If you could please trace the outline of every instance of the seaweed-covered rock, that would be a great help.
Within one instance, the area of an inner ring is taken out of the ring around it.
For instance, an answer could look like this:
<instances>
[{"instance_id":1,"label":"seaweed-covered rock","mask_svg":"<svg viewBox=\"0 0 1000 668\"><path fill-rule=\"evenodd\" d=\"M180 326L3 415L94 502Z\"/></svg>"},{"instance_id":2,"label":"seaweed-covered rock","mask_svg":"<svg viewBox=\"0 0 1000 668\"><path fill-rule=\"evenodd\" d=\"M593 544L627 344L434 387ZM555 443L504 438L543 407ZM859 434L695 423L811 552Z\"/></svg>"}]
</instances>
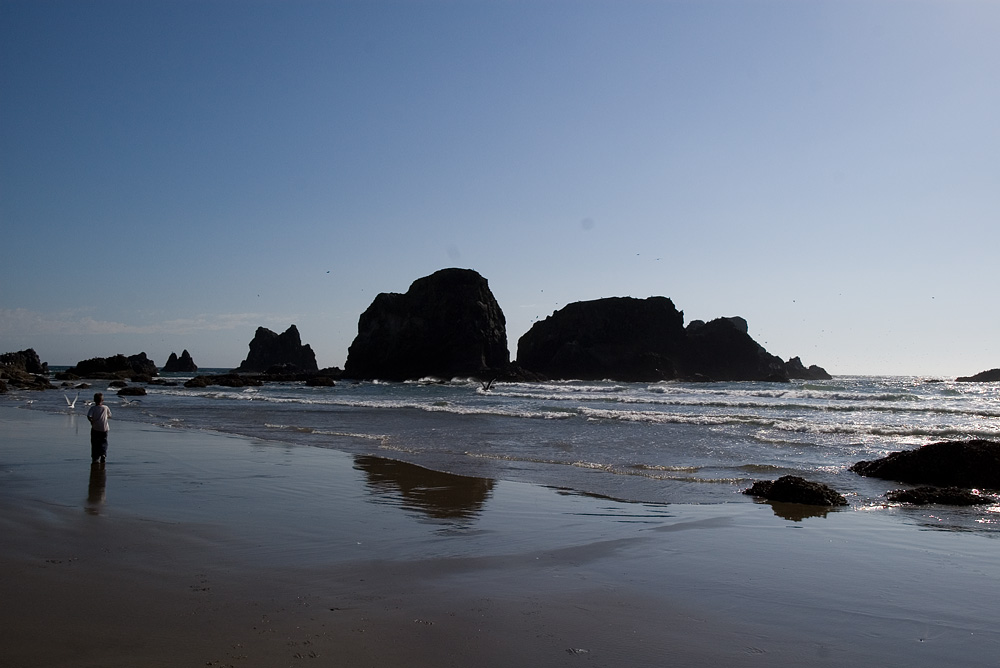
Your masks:
<instances>
[{"instance_id":1,"label":"seaweed-covered rock","mask_svg":"<svg viewBox=\"0 0 1000 668\"><path fill-rule=\"evenodd\" d=\"M359 319L358 333L349 349L343 375L349 378L362 379L406 380L432 376L447 378L458 376L492 376L509 366L505 317L485 278L473 270L450 268L441 270L413 282L406 293L380 293Z\"/></svg>"},{"instance_id":2,"label":"seaweed-covered rock","mask_svg":"<svg viewBox=\"0 0 1000 668\"><path fill-rule=\"evenodd\" d=\"M880 459L858 462L850 468L859 475L920 485L952 486L970 488L1000 489L1000 443L977 439L977 440L941 442L928 444L914 450L894 452Z\"/></svg>"},{"instance_id":3,"label":"seaweed-covered rock","mask_svg":"<svg viewBox=\"0 0 1000 668\"><path fill-rule=\"evenodd\" d=\"M920 505L927 505L932 504L966 506L997 503L997 498L993 496L980 494L975 491L954 487L921 486L913 489L889 491L886 495L890 501Z\"/></svg>"},{"instance_id":4,"label":"seaweed-covered rock","mask_svg":"<svg viewBox=\"0 0 1000 668\"><path fill-rule=\"evenodd\" d=\"M840 494L828 486L821 483L806 480L797 476L785 475L773 481L758 481L750 488L744 491L745 494L761 497L771 501L821 506L840 506L847 505L846 499Z\"/></svg>"},{"instance_id":5,"label":"seaweed-covered rock","mask_svg":"<svg viewBox=\"0 0 1000 668\"><path fill-rule=\"evenodd\" d=\"M258 327L252 340L249 345L249 354L235 371L240 372L263 372L276 365L281 365L301 371L317 371L318 367L314 352L308 344L303 344L296 326L292 324L287 330L280 335L264 327Z\"/></svg>"}]
</instances>

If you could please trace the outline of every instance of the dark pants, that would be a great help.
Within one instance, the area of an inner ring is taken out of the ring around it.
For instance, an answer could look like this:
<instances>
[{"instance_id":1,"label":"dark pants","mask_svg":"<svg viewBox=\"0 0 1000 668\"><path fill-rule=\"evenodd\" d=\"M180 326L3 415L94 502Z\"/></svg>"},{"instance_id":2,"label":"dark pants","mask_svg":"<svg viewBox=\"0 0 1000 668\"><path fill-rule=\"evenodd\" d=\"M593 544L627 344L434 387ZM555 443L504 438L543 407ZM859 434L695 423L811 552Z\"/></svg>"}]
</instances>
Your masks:
<instances>
[{"instance_id":1,"label":"dark pants","mask_svg":"<svg viewBox=\"0 0 1000 668\"><path fill-rule=\"evenodd\" d=\"M99 458L106 457L108 446L108 432L102 431L91 430L91 454L92 460L98 460Z\"/></svg>"}]
</instances>

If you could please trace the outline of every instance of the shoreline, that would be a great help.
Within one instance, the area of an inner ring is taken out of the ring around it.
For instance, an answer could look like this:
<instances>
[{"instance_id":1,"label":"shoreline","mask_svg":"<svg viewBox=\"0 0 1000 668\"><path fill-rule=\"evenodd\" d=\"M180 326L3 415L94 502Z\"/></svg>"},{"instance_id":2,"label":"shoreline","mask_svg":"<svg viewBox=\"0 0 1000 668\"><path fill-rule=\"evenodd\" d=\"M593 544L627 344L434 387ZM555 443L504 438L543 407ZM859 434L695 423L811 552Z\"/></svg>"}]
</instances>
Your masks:
<instances>
[{"instance_id":1,"label":"shoreline","mask_svg":"<svg viewBox=\"0 0 1000 668\"><path fill-rule=\"evenodd\" d=\"M1000 591L1000 557L994 537L950 531L932 531L899 513L843 511L796 521L779 517L767 504L739 503L706 506L630 504L526 484L438 474L387 460L235 436L117 421L112 426L108 464L102 474L91 473L85 418L0 406L0 516L3 613L0 619L0 656L8 666L153 666L200 665L269 666L323 664L403 666L480 665L606 665L875 666L991 665L1000 650L994 607Z\"/></svg>"}]
</instances>

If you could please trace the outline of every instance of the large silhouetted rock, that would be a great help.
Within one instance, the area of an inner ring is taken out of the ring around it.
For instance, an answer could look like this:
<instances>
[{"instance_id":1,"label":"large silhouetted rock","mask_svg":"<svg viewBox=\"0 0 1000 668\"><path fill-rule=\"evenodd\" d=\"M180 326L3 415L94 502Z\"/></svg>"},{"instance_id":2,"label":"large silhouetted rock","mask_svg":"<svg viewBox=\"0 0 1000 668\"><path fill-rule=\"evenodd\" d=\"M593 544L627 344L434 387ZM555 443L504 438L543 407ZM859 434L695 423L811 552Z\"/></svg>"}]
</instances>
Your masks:
<instances>
[{"instance_id":1,"label":"large silhouetted rock","mask_svg":"<svg viewBox=\"0 0 1000 668\"><path fill-rule=\"evenodd\" d=\"M748 335L746 321L741 317L719 318L710 322L694 321L685 329L682 314L667 297L634 298L616 297L570 304L534 325L518 342L517 363L524 368L557 379L609 379L640 382L679 379L712 381L749 380L788 381L785 364L781 359L769 354Z\"/></svg>"},{"instance_id":2,"label":"large silhouetted rock","mask_svg":"<svg viewBox=\"0 0 1000 668\"><path fill-rule=\"evenodd\" d=\"M406 293L380 293L359 319L358 333L349 349L344 374L347 378L397 380L416 379L429 376L448 378L459 376L494 376L509 367L505 318L484 277L472 270L452 268L441 270L413 282Z\"/></svg>"},{"instance_id":3,"label":"large silhouetted rock","mask_svg":"<svg viewBox=\"0 0 1000 668\"><path fill-rule=\"evenodd\" d=\"M676 309L672 301L664 296L641 299L626 297L613 297L598 300L572 303L533 325L518 341L517 363L523 367L555 379L573 379L592 380L609 378L630 381L652 381L672 379L678 376L676 365L683 356L686 339L682 313Z\"/></svg>"},{"instance_id":4,"label":"large silhouetted rock","mask_svg":"<svg viewBox=\"0 0 1000 668\"><path fill-rule=\"evenodd\" d=\"M186 348L179 358L173 351L161 371L168 372L183 373L194 372L198 369Z\"/></svg>"},{"instance_id":5,"label":"large silhouetted rock","mask_svg":"<svg viewBox=\"0 0 1000 668\"><path fill-rule=\"evenodd\" d=\"M739 316L716 319L704 324L694 321L687 328L687 343L684 356L679 365L682 374L687 378L721 381L788 381L784 362L779 358L770 354L748 335L748 324Z\"/></svg>"},{"instance_id":6,"label":"large silhouetted rock","mask_svg":"<svg viewBox=\"0 0 1000 668\"><path fill-rule=\"evenodd\" d=\"M860 475L920 485L924 484L1000 490L1000 443L976 439L977 440L930 443L914 450L895 452L881 459L858 462L850 469Z\"/></svg>"},{"instance_id":7,"label":"large silhouetted rock","mask_svg":"<svg viewBox=\"0 0 1000 668\"><path fill-rule=\"evenodd\" d=\"M264 327L258 327L254 337L250 343L248 356L235 371L242 372L264 372L275 365L290 369L294 368L304 371L317 371L318 367L314 353L308 344L302 345L297 327L293 324L280 335Z\"/></svg>"},{"instance_id":8,"label":"large silhouetted rock","mask_svg":"<svg viewBox=\"0 0 1000 668\"><path fill-rule=\"evenodd\" d=\"M155 363L147 357L145 353L141 353L127 357L121 354L105 358L93 358L78 362L76 366L68 369L66 373L73 376L102 379L113 378L152 377L158 374L157 367Z\"/></svg>"}]
</instances>

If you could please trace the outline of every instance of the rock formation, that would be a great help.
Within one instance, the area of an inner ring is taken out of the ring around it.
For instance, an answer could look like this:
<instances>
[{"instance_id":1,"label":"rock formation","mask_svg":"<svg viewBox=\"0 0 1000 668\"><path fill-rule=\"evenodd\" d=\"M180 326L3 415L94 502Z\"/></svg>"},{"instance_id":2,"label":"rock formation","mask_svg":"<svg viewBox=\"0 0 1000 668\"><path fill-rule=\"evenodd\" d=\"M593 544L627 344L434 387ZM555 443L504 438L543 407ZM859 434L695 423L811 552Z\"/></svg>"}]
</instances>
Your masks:
<instances>
[{"instance_id":1,"label":"rock formation","mask_svg":"<svg viewBox=\"0 0 1000 668\"><path fill-rule=\"evenodd\" d=\"M127 357L121 354L106 358L93 358L79 362L64 373L56 377L69 379L81 377L103 379L126 378L148 378L158 375L157 367L155 363L147 357L145 353L141 353Z\"/></svg>"},{"instance_id":2,"label":"rock formation","mask_svg":"<svg viewBox=\"0 0 1000 668\"><path fill-rule=\"evenodd\" d=\"M960 377L955 380L958 382L1000 382L1000 368L997 368L981 372L972 376L964 377Z\"/></svg>"},{"instance_id":3,"label":"rock formation","mask_svg":"<svg viewBox=\"0 0 1000 668\"><path fill-rule=\"evenodd\" d=\"M534 325L518 342L517 363L523 368L552 378L589 380L606 379L641 382L665 380L746 381L788 381L788 371L783 360L770 354L749 336L747 322L741 317L719 318L707 323L697 320L684 327L682 312L666 297L635 298L615 297L570 304Z\"/></svg>"},{"instance_id":4,"label":"rock formation","mask_svg":"<svg viewBox=\"0 0 1000 668\"><path fill-rule=\"evenodd\" d=\"M908 503L916 505L924 505L933 504L964 506L994 504L998 501L996 496L980 494L973 491L956 487L945 487L921 486L912 489L891 491L886 494L888 500L900 503Z\"/></svg>"},{"instance_id":5,"label":"rock formation","mask_svg":"<svg viewBox=\"0 0 1000 668\"><path fill-rule=\"evenodd\" d=\"M229 374L209 375L199 375L185 382L184 386L188 388L203 388L215 385L219 386L239 388L240 387L259 387L264 384L259 378L242 376L234 373Z\"/></svg>"},{"instance_id":6,"label":"rock formation","mask_svg":"<svg viewBox=\"0 0 1000 668\"><path fill-rule=\"evenodd\" d=\"M0 394L8 392L8 384L19 389L38 390L52 389L53 387L47 378L48 372L48 365L42 362L36 352L32 348L16 352L11 352L0 355Z\"/></svg>"},{"instance_id":7,"label":"rock formation","mask_svg":"<svg viewBox=\"0 0 1000 668\"><path fill-rule=\"evenodd\" d=\"M614 297L590 301L572 303L536 324L518 340L517 363L522 367L556 379L595 380L609 378L628 381L653 381L675 379L678 375L677 363L682 359L686 340L682 313L676 309L672 301L664 296L641 299L626 297Z\"/></svg>"},{"instance_id":8,"label":"rock formation","mask_svg":"<svg viewBox=\"0 0 1000 668\"><path fill-rule=\"evenodd\" d=\"M758 481L750 488L744 491L745 494L757 496L772 501L822 506L842 506L847 505L846 499L836 491L826 485L806 480L797 476L785 475L773 481Z\"/></svg>"},{"instance_id":9,"label":"rock formation","mask_svg":"<svg viewBox=\"0 0 1000 668\"><path fill-rule=\"evenodd\" d=\"M176 372L183 373L196 372L198 368L187 350L184 349L179 359L174 351L171 353L166 363L162 369L163 372Z\"/></svg>"},{"instance_id":10,"label":"rock formation","mask_svg":"<svg viewBox=\"0 0 1000 668\"><path fill-rule=\"evenodd\" d=\"M308 344L302 345L297 327L293 324L280 335L264 327L258 327L254 337L250 343L248 356L235 371L240 372L264 372L273 366L278 365L303 371L317 371L318 367L314 353Z\"/></svg>"},{"instance_id":11,"label":"rock formation","mask_svg":"<svg viewBox=\"0 0 1000 668\"><path fill-rule=\"evenodd\" d=\"M951 486L1000 490L1000 443L977 439L973 440L931 443L914 450L894 452L883 458L855 463L850 469L860 475L920 485Z\"/></svg>"},{"instance_id":12,"label":"rock formation","mask_svg":"<svg viewBox=\"0 0 1000 668\"><path fill-rule=\"evenodd\" d=\"M684 377L698 379L721 381L787 381L784 362L779 358L770 354L748 335L748 324L742 317L716 318L704 325L693 321L687 328L687 343L684 357L679 365Z\"/></svg>"},{"instance_id":13,"label":"rock formation","mask_svg":"<svg viewBox=\"0 0 1000 668\"><path fill-rule=\"evenodd\" d=\"M833 377L824 369L816 365L810 365L807 369L798 357L794 357L784 364L785 372L789 379L812 380L829 380Z\"/></svg>"},{"instance_id":14,"label":"rock formation","mask_svg":"<svg viewBox=\"0 0 1000 668\"><path fill-rule=\"evenodd\" d=\"M430 376L443 377L496 375L509 366L505 318L484 277L472 270L452 268L441 270L413 282L406 293L380 293L359 319L358 333L349 349L343 376L356 379L406 380Z\"/></svg>"},{"instance_id":15,"label":"rock formation","mask_svg":"<svg viewBox=\"0 0 1000 668\"><path fill-rule=\"evenodd\" d=\"M8 367L22 371L29 374L45 375L49 373L47 363L43 363L34 349L30 348L22 351L5 353L0 356L0 366Z\"/></svg>"}]
</instances>

